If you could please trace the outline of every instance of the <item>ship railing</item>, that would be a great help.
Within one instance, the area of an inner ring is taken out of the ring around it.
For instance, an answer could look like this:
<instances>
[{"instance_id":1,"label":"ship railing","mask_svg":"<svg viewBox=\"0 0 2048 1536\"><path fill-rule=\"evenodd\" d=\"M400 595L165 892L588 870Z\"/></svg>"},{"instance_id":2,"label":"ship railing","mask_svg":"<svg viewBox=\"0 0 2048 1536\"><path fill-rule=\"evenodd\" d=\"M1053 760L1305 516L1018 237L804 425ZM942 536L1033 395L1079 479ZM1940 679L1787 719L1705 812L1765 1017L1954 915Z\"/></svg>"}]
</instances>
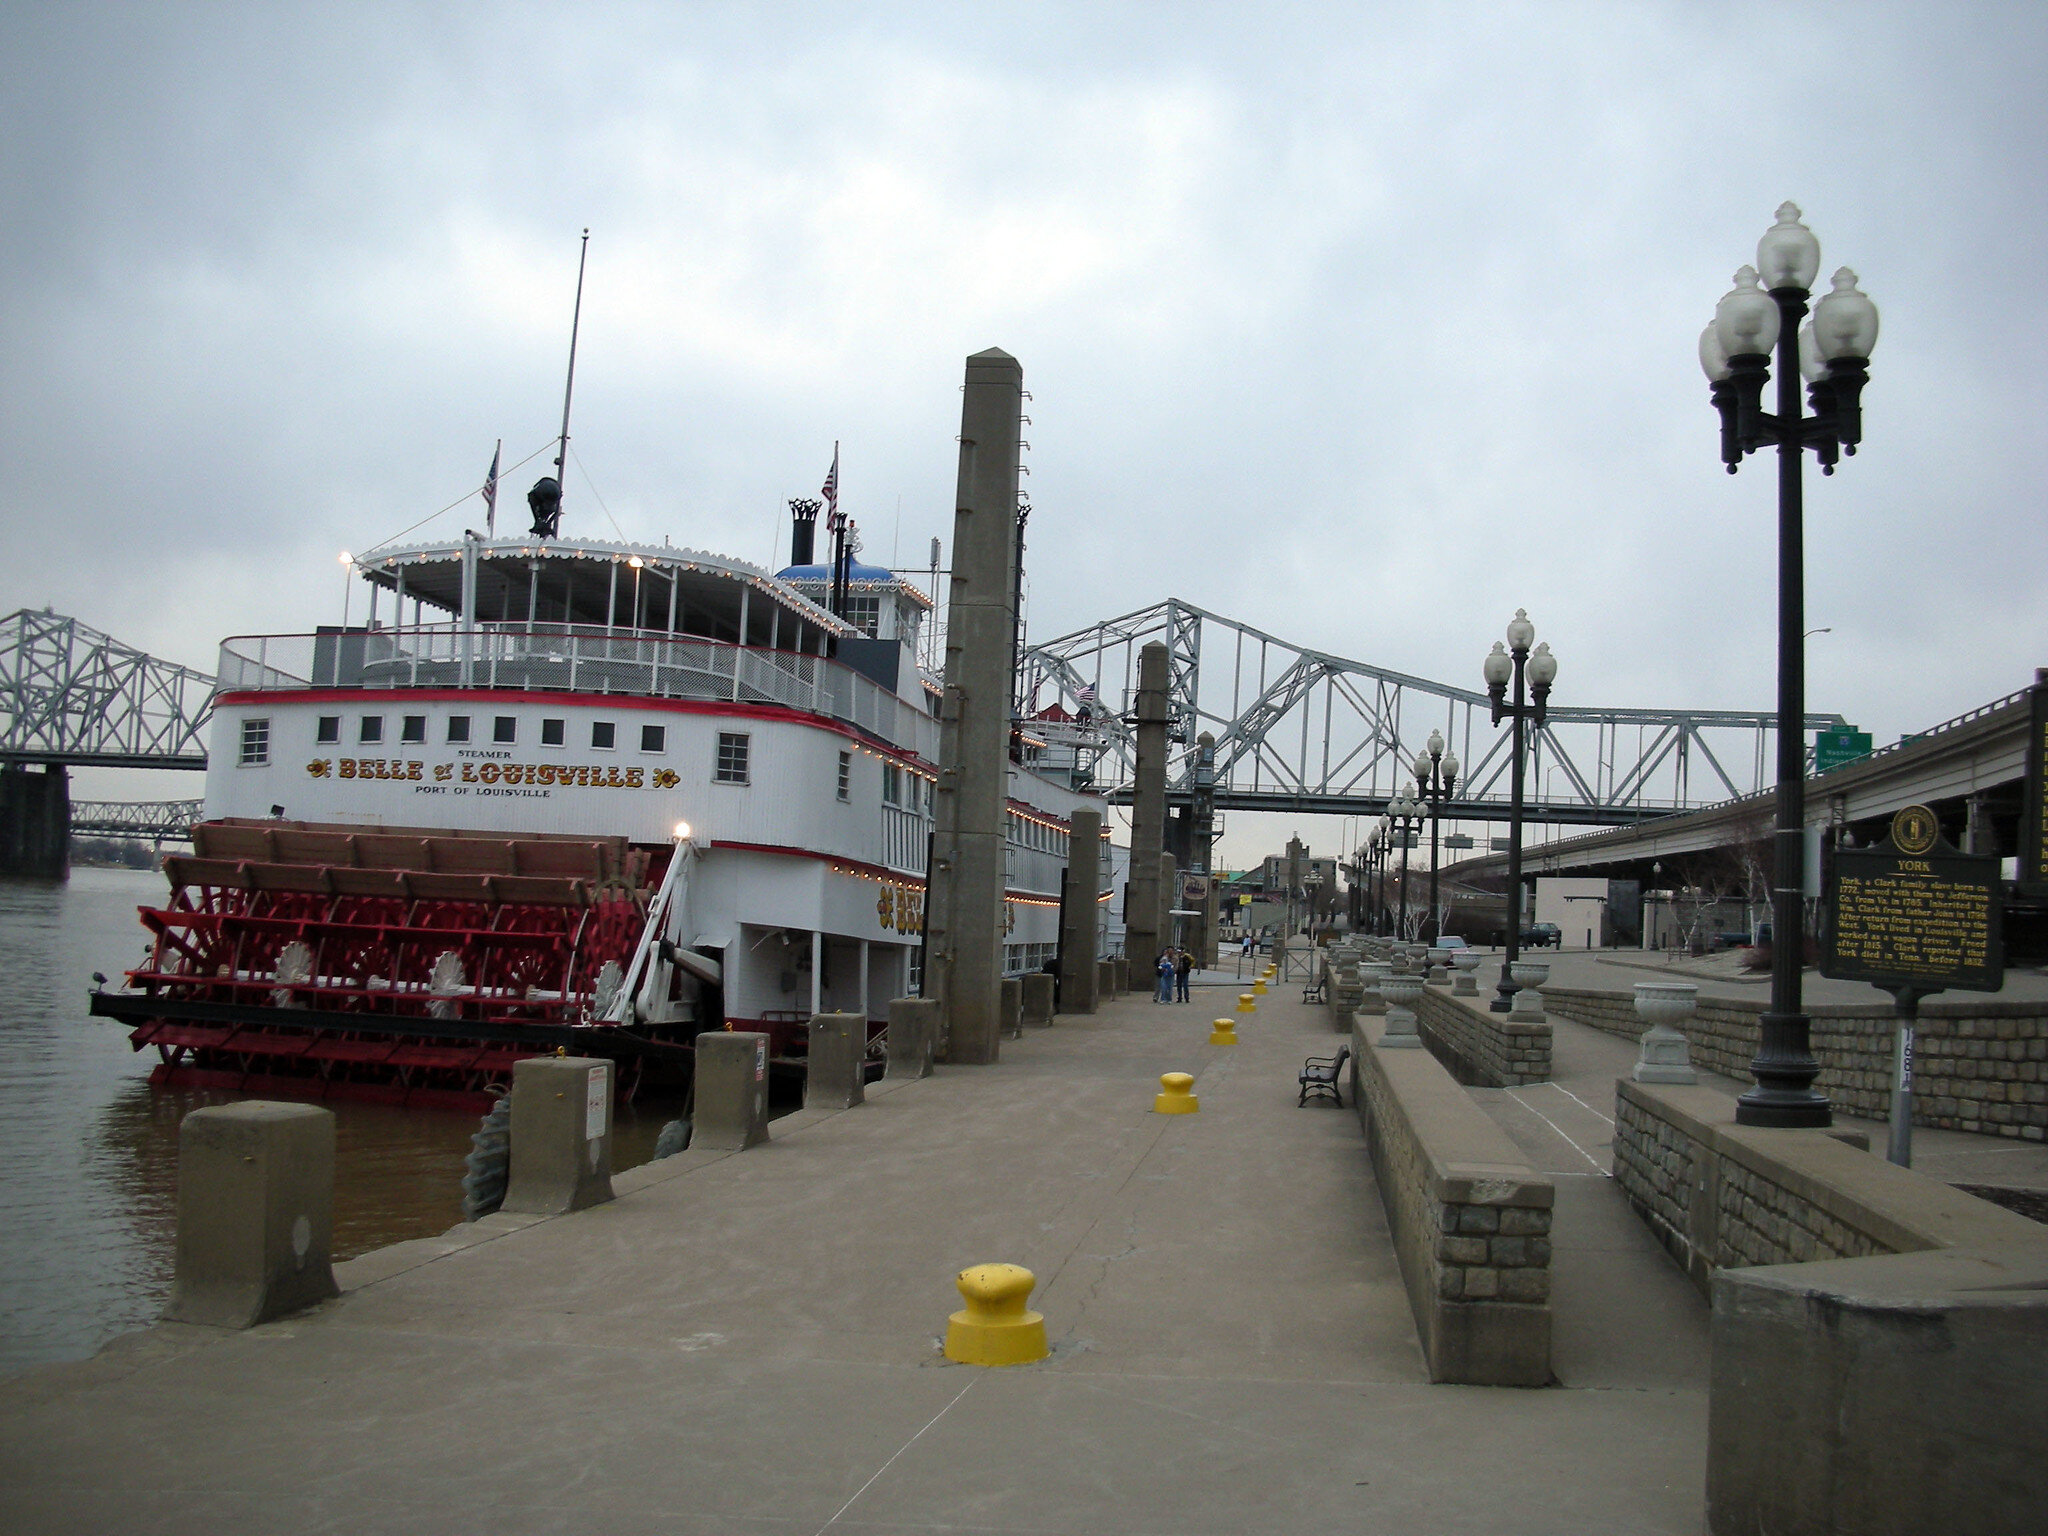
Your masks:
<instances>
[{"instance_id":1,"label":"ship railing","mask_svg":"<svg viewBox=\"0 0 2048 1536\"><path fill-rule=\"evenodd\" d=\"M917 876L925 875L932 819L918 811L885 804L881 808L882 862L890 870Z\"/></svg>"},{"instance_id":2,"label":"ship railing","mask_svg":"<svg viewBox=\"0 0 2048 1536\"><path fill-rule=\"evenodd\" d=\"M652 631L594 626L483 626L468 630L448 624L285 635L235 636L221 642L218 678L222 692L361 687L550 691L778 705L846 721L889 743L930 757L938 728L929 713L833 659L804 653Z\"/></svg>"}]
</instances>

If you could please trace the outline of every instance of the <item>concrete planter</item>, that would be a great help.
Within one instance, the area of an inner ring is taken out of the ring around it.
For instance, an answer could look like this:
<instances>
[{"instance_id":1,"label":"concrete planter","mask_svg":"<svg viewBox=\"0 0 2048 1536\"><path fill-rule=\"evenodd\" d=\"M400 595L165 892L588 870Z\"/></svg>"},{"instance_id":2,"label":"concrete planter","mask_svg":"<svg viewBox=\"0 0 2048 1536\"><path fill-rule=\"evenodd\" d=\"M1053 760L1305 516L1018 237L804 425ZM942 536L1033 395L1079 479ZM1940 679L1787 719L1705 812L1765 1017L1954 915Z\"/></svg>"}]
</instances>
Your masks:
<instances>
[{"instance_id":1,"label":"concrete planter","mask_svg":"<svg viewBox=\"0 0 2048 1536\"><path fill-rule=\"evenodd\" d=\"M1545 1020L1540 989L1548 978L1549 962L1518 958L1510 969L1510 978L1518 985L1508 1017L1514 1023L1537 1023Z\"/></svg>"},{"instance_id":2,"label":"concrete planter","mask_svg":"<svg viewBox=\"0 0 2048 1536\"><path fill-rule=\"evenodd\" d=\"M1381 981L1378 989L1387 1006L1387 1023L1379 1045L1384 1049L1403 1048L1421 1048L1421 1043L1414 1007L1421 997L1423 986L1422 977L1415 975L1391 975Z\"/></svg>"},{"instance_id":3,"label":"concrete planter","mask_svg":"<svg viewBox=\"0 0 2048 1536\"><path fill-rule=\"evenodd\" d=\"M1457 973L1453 981L1453 995L1475 998L1478 994L1476 974L1481 962L1481 956L1475 951L1469 949L1457 953L1451 961Z\"/></svg>"},{"instance_id":4,"label":"concrete planter","mask_svg":"<svg viewBox=\"0 0 2048 1536\"><path fill-rule=\"evenodd\" d=\"M1697 1009L1697 985L1687 983L1660 981L1634 984L1634 1006L1639 1017L1649 1026L1640 1037L1640 1055L1632 1075L1637 1082L1692 1084L1698 1079L1689 1062L1688 1037L1676 1026L1693 1017Z\"/></svg>"}]
</instances>

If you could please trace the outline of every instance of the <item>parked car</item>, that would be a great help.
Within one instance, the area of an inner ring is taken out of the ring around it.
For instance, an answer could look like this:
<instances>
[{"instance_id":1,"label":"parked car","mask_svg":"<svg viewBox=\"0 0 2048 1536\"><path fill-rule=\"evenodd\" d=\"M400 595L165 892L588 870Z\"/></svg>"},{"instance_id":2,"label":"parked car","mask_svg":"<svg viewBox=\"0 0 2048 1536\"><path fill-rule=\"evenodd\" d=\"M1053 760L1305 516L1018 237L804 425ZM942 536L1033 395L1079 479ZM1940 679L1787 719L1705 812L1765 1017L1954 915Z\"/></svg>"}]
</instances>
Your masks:
<instances>
[{"instance_id":1,"label":"parked car","mask_svg":"<svg viewBox=\"0 0 2048 1536\"><path fill-rule=\"evenodd\" d=\"M1468 941L1464 937L1453 935L1441 935L1434 940L1436 946L1453 952L1470 948Z\"/></svg>"},{"instance_id":2,"label":"parked car","mask_svg":"<svg viewBox=\"0 0 2048 1536\"><path fill-rule=\"evenodd\" d=\"M1561 930L1558 925L1551 923L1537 923L1531 925L1520 934L1520 947L1526 948L1539 947L1561 947Z\"/></svg>"}]
</instances>

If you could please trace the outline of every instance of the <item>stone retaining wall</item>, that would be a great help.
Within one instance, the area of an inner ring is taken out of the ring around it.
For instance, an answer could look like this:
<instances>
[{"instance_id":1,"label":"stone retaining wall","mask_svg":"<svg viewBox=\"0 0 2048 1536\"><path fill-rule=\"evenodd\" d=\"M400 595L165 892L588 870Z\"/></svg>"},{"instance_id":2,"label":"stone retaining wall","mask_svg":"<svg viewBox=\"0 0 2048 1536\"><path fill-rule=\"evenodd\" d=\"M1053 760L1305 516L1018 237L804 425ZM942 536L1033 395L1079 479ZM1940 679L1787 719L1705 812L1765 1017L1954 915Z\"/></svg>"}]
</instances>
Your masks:
<instances>
[{"instance_id":1,"label":"stone retaining wall","mask_svg":"<svg viewBox=\"0 0 2048 1536\"><path fill-rule=\"evenodd\" d=\"M1634 1209L1704 1292L1716 1268L1805 1262L2034 1239L2048 1242L2048 1230L1984 1201L1870 1156L1861 1134L1759 1129L1735 1124L1733 1099L1706 1087L1644 1084L1618 1080L1613 1176Z\"/></svg>"},{"instance_id":2,"label":"stone retaining wall","mask_svg":"<svg viewBox=\"0 0 2048 1536\"><path fill-rule=\"evenodd\" d=\"M1461 1083L1497 1088L1549 1081L1552 1063L1552 1028L1549 1023L1515 1023L1486 1009L1486 998L1466 999L1454 995L1447 986L1426 985L1416 1009L1419 1031L1427 1047Z\"/></svg>"},{"instance_id":3,"label":"stone retaining wall","mask_svg":"<svg viewBox=\"0 0 2048 1536\"><path fill-rule=\"evenodd\" d=\"M1923 1002L1915 1038L1914 1123L1922 1125L2038 1141L2048 1140L2048 1004L1937 999ZM1812 1050L1822 1069L1815 1086L1848 1114L1881 1121L1889 1119L1895 1020L1889 1003L1869 1006L1822 1005L1810 1008ZM1701 997L1695 1017L1682 1025L1695 1065L1738 1080L1746 1079L1758 1044L1763 1001ZM1545 1011L1612 1033L1636 1039L1645 1027L1636 1015L1631 994L1544 987Z\"/></svg>"},{"instance_id":4,"label":"stone retaining wall","mask_svg":"<svg viewBox=\"0 0 2048 1536\"><path fill-rule=\"evenodd\" d=\"M1377 1049L1385 1020L1366 1017L1353 1026L1351 1092L1367 1141L1393 1241L1432 1381L1484 1385L1543 1386L1550 1383L1550 1227L1555 1188L1526 1165L1505 1135L1427 1051Z\"/></svg>"}]
</instances>

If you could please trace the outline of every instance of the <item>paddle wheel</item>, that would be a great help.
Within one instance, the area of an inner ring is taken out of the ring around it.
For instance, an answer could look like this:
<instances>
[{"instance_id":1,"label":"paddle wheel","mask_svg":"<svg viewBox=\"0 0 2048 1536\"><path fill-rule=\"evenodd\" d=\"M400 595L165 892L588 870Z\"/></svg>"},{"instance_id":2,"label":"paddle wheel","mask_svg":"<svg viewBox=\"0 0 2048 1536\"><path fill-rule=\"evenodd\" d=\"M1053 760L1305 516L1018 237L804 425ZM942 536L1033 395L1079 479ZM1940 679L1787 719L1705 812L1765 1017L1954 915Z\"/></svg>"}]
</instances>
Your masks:
<instances>
[{"instance_id":1,"label":"paddle wheel","mask_svg":"<svg viewBox=\"0 0 2048 1536\"><path fill-rule=\"evenodd\" d=\"M493 835L398 829L369 832L306 824L217 821L194 828L194 856L168 858L169 903L141 912L152 945L127 994L95 994L94 1011L133 1022L132 1044L160 1054L153 1082L299 1097L348 1097L473 1109L487 1107L490 1086L509 1081L513 1061L556 1048L619 1056L621 1091L631 1091L649 1065L674 1069L686 1061L694 1011L686 1000L664 1003L658 1021L621 1028L618 994L647 936L649 906L674 850L633 848L622 838Z\"/></svg>"}]
</instances>

